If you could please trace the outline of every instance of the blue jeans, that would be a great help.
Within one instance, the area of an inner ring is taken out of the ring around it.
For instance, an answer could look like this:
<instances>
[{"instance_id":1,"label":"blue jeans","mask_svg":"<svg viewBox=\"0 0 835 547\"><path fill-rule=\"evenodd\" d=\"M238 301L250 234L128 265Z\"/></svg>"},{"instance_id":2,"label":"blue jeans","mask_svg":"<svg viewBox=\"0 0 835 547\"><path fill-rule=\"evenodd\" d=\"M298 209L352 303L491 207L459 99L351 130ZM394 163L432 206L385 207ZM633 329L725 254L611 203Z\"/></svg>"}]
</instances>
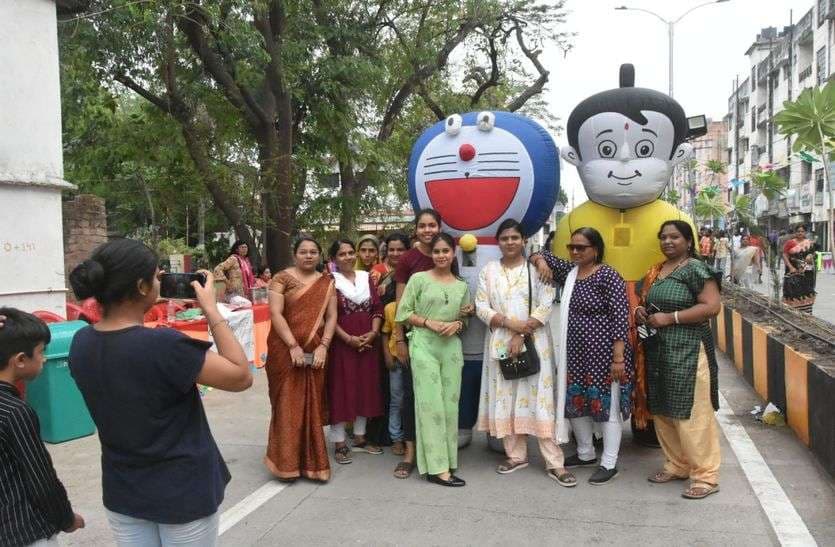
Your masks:
<instances>
[{"instance_id":1,"label":"blue jeans","mask_svg":"<svg viewBox=\"0 0 835 547\"><path fill-rule=\"evenodd\" d=\"M207 547L216 546L218 538L220 516L218 512L204 518L184 524L161 524L137 518L106 510L108 520L116 543L118 547L164 547L176 545L181 546Z\"/></svg>"},{"instance_id":2,"label":"blue jeans","mask_svg":"<svg viewBox=\"0 0 835 547\"><path fill-rule=\"evenodd\" d=\"M403 379L404 373L411 374L409 370L404 371L403 367L399 362L395 360L395 368L389 371L390 402L389 409L389 432L392 442L401 442L405 440L402 421L401 411L405 394Z\"/></svg>"}]
</instances>

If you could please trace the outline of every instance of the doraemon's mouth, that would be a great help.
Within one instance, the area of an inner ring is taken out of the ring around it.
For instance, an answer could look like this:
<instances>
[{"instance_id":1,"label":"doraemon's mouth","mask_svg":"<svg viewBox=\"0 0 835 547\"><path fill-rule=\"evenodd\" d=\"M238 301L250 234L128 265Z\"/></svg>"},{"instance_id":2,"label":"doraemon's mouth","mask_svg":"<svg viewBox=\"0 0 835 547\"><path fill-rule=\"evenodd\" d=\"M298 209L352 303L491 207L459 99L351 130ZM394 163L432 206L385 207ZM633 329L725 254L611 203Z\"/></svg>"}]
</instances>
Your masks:
<instances>
[{"instance_id":1,"label":"doraemon's mouth","mask_svg":"<svg viewBox=\"0 0 835 547\"><path fill-rule=\"evenodd\" d=\"M614 175L613 171L610 170L608 174L608 178L614 178L621 181L630 180L643 175L636 169L633 175L628 177L621 177ZM633 183L617 183L618 185L623 186L628 186Z\"/></svg>"},{"instance_id":2,"label":"doraemon's mouth","mask_svg":"<svg viewBox=\"0 0 835 547\"><path fill-rule=\"evenodd\" d=\"M492 224L506 212L516 195L519 185L520 177L470 177L468 178L440 179L426 182L426 190L432 207L439 212L445 224L457 230L464 231L482 229Z\"/></svg>"}]
</instances>

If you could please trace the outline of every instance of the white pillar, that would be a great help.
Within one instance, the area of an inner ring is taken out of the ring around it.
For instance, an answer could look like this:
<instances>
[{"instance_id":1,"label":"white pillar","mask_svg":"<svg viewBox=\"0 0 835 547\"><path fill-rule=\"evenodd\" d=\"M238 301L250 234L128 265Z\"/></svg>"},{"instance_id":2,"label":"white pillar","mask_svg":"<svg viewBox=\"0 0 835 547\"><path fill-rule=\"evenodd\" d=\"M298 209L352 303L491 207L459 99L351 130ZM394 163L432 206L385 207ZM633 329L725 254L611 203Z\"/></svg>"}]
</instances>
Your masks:
<instances>
[{"instance_id":1,"label":"white pillar","mask_svg":"<svg viewBox=\"0 0 835 547\"><path fill-rule=\"evenodd\" d=\"M0 306L13 306L27 311L46 310L65 316L66 291L64 277L61 190L73 187L63 179L59 66L56 20L56 6L52 0L1 0L0 5L0 80Z\"/></svg>"}]
</instances>

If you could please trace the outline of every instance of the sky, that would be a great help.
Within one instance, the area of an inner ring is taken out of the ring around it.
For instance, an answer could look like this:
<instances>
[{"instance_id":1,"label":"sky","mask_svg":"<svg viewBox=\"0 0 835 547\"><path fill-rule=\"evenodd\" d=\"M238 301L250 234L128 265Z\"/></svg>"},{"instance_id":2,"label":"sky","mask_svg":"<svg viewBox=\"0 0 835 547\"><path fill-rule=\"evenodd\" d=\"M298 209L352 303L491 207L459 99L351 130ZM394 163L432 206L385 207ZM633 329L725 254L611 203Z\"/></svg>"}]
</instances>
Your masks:
<instances>
[{"instance_id":1,"label":"sky","mask_svg":"<svg viewBox=\"0 0 835 547\"><path fill-rule=\"evenodd\" d=\"M635 65L635 85L668 92L668 51L667 26L651 14L635 11L616 11L614 7L623 5L653 11L665 19L674 20L689 9L706 0L567 0L568 15L564 30L578 33L573 40L573 49L565 55L557 48L545 48L540 59L550 72L550 80L545 96L553 114L560 118L564 126L572 109L585 97L617 86L619 65L627 62ZM727 113L727 104L736 75L743 81L750 69L745 53L763 27L789 25L791 10L795 23L811 8L814 0L731 0L727 2L697 8L674 26L674 95L689 116L703 114L718 121ZM575 167L562 162L561 185L578 206L586 197ZM568 143L563 133L556 136L558 147Z\"/></svg>"}]
</instances>

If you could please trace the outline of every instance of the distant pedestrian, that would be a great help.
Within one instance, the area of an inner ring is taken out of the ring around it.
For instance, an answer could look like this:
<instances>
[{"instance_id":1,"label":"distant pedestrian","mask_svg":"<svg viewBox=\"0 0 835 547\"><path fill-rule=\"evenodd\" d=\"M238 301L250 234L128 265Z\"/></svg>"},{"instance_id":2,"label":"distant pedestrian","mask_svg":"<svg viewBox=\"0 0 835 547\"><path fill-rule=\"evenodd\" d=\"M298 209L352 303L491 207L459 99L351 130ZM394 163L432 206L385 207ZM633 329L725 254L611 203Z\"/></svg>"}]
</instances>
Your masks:
<instances>
[{"instance_id":1,"label":"distant pedestrian","mask_svg":"<svg viewBox=\"0 0 835 547\"><path fill-rule=\"evenodd\" d=\"M710 229L705 229L699 243L701 257L708 265L713 266L715 255L715 239L713 235L713 231Z\"/></svg>"},{"instance_id":2,"label":"distant pedestrian","mask_svg":"<svg viewBox=\"0 0 835 547\"><path fill-rule=\"evenodd\" d=\"M248 244L243 241L239 240L233 243L228 258L214 268L214 274L216 281L225 281L225 293L227 299L233 296L242 296L246 298L251 298L251 290L255 285L255 276L253 267L248 256L249 252Z\"/></svg>"},{"instance_id":3,"label":"distant pedestrian","mask_svg":"<svg viewBox=\"0 0 835 547\"><path fill-rule=\"evenodd\" d=\"M732 281L748 289L751 289L755 274L761 271L762 265L761 252L759 248L750 244L749 236L743 236L741 240L741 247L734 254L733 268L731 273Z\"/></svg>"},{"instance_id":4,"label":"distant pedestrian","mask_svg":"<svg viewBox=\"0 0 835 547\"><path fill-rule=\"evenodd\" d=\"M50 457L40 437L40 427L38 417L33 408L23 401L15 385L18 381L33 381L41 372L45 361L44 348L50 341L50 331L45 323L33 315L11 308L0 308L0 545L7 546L39 545L58 545L57 536L60 532L71 533L85 526L84 519L73 511L65 488L57 476Z\"/></svg>"},{"instance_id":5,"label":"distant pedestrian","mask_svg":"<svg viewBox=\"0 0 835 547\"><path fill-rule=\"evenodd\" d=\"M808 238L805 225L799 223L794 230L794 238L787 240L782 250L783 259L785 264L785 269L783 287L783 301L786 305L803 312L811 314L816 298L816 276L815 253L819 248L817 244Z\"/></svg>"},{"instance_id":6,"label":"distant pedestrian","mask_svg":"<svg viewBox=\"0 0 835 547\"><path fill-rule=\"evenodd\" d=\"M716 270L724 275L729 270L730 244L726 231L720 230L716 241L714 254L715 260L714 265Z\"/></svg>"},{"instance_id":7,"label":"distant pedestrian","mask_svg":"<svg viewBox=\"0 0 835 547\"><path fill-rule=\"evenodd\" d=\"M209 351L212 343L196 340L170 328L145 328L144 315L157 301L160 286L157 254L138 240L120 239L103 244L71 272L69 280L78 298L94 297L104 310L102 321L79 330L70 344L69 367L96 425L101 446L103 500L115 541L118 546L191 544L216 545L220 517L218 509L231 476L211 434L197 384L228 391L244 391L253 384L246 354L218 309L213 288L213 275L205 270L206 285L192 284L219 352Z\"/></svg>"},{"instance_id":8,"label":"distant pedestrian","mask_svg":"<svg viewBox=\"0 0 835 547\"><path fill-rule=\"evenodd\" d=\"M264 267L259 270L256 278L254 288L267 288L272 278L272 274L269 267Z\"/></svg>"}]
</instances>

